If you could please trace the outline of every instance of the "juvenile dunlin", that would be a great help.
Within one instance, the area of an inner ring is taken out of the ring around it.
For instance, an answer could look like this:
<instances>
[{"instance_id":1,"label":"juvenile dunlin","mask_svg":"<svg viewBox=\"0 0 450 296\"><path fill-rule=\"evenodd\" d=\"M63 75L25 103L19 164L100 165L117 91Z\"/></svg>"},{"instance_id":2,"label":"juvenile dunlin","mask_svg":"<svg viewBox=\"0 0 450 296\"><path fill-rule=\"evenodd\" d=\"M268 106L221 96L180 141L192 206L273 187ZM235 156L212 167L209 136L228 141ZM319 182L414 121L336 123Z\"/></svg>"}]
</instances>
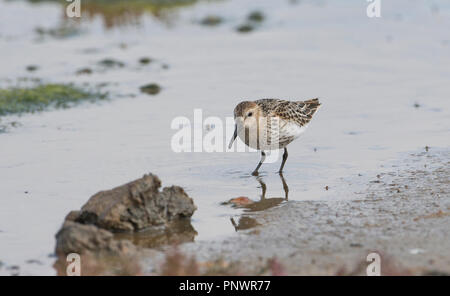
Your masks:
<instances>
[{"instance_id":1,"label":"juvenile dunlin","mask_svg":"<svg viewBox=\"0 0 450 296\"><path fill-rule=\"evenodd\" d=\"M264 99L253 101L244 101L239 103L234 109L235 127L234 134L229 144L229 150L237 136L248 146L261 151L261 160L251 175L258 175L258 170L266 158L265 150L272 150L284 148L282 161L279 172L281 174L288 156L288 154L286 146L302 134L321 104L317 98L305 101L291 101L276 99Z\"/></svg>"}]
</instances>

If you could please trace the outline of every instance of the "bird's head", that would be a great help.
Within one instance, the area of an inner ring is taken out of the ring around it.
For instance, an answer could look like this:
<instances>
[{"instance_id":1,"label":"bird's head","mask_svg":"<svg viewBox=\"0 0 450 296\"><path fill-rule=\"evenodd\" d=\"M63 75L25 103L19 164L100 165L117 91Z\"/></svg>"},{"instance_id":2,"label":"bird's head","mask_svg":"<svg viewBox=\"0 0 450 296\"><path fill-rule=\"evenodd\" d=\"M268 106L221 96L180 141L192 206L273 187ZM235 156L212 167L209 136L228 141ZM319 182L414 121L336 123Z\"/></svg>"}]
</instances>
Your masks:
<instances>
[{"instance_id":1,"label":"bird's head","mask_svg":"<svg viewBox=\"0 0 450 296\"><path fill-rule=\"evenodd\" d=\"M234 116L236 124L241 125L238 127L250 128L255 125L257 120L259 119L262 114L262 112L260 106L253 102L247 101L245 101L240 103L235 107L234 112Z\"/></svg>"},{"instance_id":2,"label":"bird's head","mask_svg":"<svg viewBox=\"0 0 450 296\"><path fill-rule=\"evenodd\" d=\"M235 128L234 134L230 142L229 147L230 148L241 130L251 130L257 128L257 123L259 119L262 115L262 111L260 106L253 102L249 101L243 101L236 106L234 110Z\"/></svg>"}]
</instances>

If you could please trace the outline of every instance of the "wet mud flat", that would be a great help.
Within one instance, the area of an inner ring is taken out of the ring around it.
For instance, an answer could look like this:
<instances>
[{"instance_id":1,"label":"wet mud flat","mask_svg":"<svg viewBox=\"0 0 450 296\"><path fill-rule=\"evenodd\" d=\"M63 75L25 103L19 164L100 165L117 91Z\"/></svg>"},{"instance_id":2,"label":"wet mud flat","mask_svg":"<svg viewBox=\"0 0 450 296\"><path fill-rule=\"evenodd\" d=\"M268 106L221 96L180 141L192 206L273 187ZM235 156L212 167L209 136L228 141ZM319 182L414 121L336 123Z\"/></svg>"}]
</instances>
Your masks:
<instances>
[{"instance_id":1,"label":"wet mud flat","mask_svg":"<svg viewBox=\"0 0 450 296\"><path fill-rule=\"evenodd\" d=\"M241 216L239 222L249 225L248 229L237 230L238 234L223 241L190 243L181 246L181 251L189 256L194 255L199 262L214 261L220 260L230 266L234 266L239 274L273 274L267 262L277 261L279 273L293 275L365 275L367 265L366 258L369 253L376 252L381 256L381 271L383 275L450 274L450 150L441 151L427 151L409 155L401 162L387 166L367 184L366 192L359 193L357 199L341 201L288 201L277 206L263 211L247 213Z\"/></svg>"},{"instance_id":2,"label":"wet mud flat","mask_svg":"<svg viewBox=\"0 0 450 296\"><path fill-rule=\"evenodd\" d=\"M237 233L220 240L195 241L196 232L190 223L190 217L197 208L181 187L172 186L159 191L161 180L151 174L122 186L96 194L78 211L73 211L67 216L61 229L56 235L56 253L59 257L54 266L59 274L64 274L65 255L75 252L81 254L85 263L83 271L84 275L335 275L366 275L368 254L377 253L381 258L381 275L450 275L450 194L450 151L446 149L430 149L426 147L424 151L410 154L400 160L382 165L380 172L375 174L361 192L346 192L353 197L349 199L338 198L343 193L336 193L336 200L315 200L293 201L288 200L289 189L281 174L285 194L284 198L268 196L265 183L261 180L261 199L257 201L242 196L223 203L224 207L231 206L240 210L238 215L229 219ZM162 227L165 231L156 231Z\"/></svg>"}]
</instances>

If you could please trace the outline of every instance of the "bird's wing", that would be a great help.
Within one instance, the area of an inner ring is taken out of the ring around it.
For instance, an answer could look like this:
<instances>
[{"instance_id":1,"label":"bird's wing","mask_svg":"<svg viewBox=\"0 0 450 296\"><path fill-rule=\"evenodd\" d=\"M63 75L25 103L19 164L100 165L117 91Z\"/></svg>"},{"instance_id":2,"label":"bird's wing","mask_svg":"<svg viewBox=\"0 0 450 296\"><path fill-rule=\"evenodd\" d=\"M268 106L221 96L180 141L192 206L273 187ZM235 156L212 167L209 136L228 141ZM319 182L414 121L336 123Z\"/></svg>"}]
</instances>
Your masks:
<instances>
[{"instance_id":1,"label":"bird's wing","mask_svg":"<svg viewBox=\"0 0 450 296\"><path fill-rule=\"evenodd\" d=\"M305 126L311 121L312 117L321 105L319 102L318 98L310 99L312 100L294 102L290 101L279 101L276 106L273 110L273 114L283 119L296 122L300 126Z\"/></svg>"}]
</instances>

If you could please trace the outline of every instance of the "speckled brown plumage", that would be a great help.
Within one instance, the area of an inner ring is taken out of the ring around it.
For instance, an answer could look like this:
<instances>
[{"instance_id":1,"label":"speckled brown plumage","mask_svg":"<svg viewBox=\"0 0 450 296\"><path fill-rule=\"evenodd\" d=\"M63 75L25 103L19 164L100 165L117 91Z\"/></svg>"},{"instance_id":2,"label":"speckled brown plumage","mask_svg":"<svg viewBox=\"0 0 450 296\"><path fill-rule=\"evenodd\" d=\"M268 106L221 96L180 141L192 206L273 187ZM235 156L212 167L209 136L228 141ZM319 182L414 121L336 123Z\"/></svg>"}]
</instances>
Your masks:
<instances>
[{"instance_id":1,"label":"speckled brown plumage","mask_svg":"<svg viewBox=\"0 0 450 296\"><path fill-rule=\"evenodd\" d=\"M317 111L321 104L319 102L318 98L305 101L290 101L278 99L262 99L253 102L260 106L263 112L263 116L267 117L271 117L278 116L283 119L296 122L298 125L303 126L307 124L311 121L313 115Z\"/></svg>"},{"instance_id":2,"label":"speckled brown plumage","mask_svg":"<svg viewBox=\"0 0 450 296\"><path fill-rule=\"evenodd\" d=\"M287 158L287 150L286 146L300 136L305 130L315 113L321 105L318 99L317 98L305 101L290 101L278 99L262 99L254 101L244 101L239 103L234 110L235 124L236 122L235 132L230 142L229 149L237 136L248 146L261 151L262 157L260 162L252 174L257 174L259 169L265 158L264 150L284 149L283 160L280 170L281 173Z\"/></svg>"}]
</instances>

